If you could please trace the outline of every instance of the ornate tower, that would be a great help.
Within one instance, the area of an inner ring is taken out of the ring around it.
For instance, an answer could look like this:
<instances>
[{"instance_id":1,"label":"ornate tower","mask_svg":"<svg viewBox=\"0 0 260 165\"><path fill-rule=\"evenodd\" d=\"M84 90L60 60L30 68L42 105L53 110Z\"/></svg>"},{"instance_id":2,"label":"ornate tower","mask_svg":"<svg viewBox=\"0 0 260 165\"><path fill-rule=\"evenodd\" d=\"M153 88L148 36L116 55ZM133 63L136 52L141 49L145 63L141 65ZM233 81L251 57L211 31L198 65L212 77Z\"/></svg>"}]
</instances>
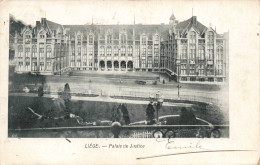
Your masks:
<instances>
[{"instance_id":1,"label":"ornate tower","mask_svg":"<svg viewBox=\"0 0 260 165\"><path fill-rule=\"evenodd\" d=\"M170 18L169 26L170 25L169 33L172 34L172 33L176 34L176 29L175 29L177 22L175 17L173 13Z\"/></svg>"}]
</instances>

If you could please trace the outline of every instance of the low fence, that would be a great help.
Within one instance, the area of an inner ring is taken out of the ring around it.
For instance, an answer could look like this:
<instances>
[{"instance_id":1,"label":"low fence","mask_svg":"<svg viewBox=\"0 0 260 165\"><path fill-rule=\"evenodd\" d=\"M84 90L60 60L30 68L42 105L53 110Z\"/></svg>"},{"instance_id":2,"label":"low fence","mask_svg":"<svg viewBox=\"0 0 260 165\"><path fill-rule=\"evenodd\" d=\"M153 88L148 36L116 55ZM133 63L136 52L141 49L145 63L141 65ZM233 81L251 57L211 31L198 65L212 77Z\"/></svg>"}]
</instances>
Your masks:
<instances>
[{"instance_id":1,"label":"low fence","mask_svg":"<svg viewBox=\"0 0 260 165\"><path fill-rule=\"evenodd\" d=\"M19 129L8 129L8 135L11 139L13 137L34 138L94 138L229 138L229 125L218 125L214 126L204 125L149 125L127 126L123 126L115 124L111 126L95 126L73 127L67 127L45 128Z\"/></svg>"}]
</instances>

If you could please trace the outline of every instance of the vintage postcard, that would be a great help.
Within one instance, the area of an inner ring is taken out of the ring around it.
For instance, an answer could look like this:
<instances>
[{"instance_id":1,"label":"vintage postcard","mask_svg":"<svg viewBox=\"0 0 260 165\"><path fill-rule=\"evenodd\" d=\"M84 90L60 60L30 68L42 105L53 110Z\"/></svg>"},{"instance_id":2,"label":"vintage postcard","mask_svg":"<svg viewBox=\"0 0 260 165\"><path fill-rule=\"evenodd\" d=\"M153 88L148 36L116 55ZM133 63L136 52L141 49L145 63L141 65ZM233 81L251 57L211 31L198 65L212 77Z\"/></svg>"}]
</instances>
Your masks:
<instances>
[{"instance_id":1,"label":"vintage postcard","mask_svg":"<svg viewBox=\"0 0 260 165\"><path fill-rule=\"evenodd\" d=\"M1 90L1 137L0 164L6 164L257 164L259 156L259 1L151 1L45 1L13 1L1 1L1 75L0 80Z\"/></svg>"}]
</instances>

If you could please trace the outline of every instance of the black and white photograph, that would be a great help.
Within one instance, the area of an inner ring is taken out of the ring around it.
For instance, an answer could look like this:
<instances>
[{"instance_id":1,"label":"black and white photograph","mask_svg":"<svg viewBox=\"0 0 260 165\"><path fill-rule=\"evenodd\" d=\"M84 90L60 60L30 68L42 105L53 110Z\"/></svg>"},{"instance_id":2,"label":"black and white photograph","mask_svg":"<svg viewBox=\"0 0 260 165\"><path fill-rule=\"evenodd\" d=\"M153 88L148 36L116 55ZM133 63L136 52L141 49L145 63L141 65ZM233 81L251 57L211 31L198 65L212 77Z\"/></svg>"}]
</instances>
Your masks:
<instances>
[{"instance_id":1,"label":"black and white photograph","mask_svg":"<svg viewBox=\"0 0 260 165\"><path fill-rule=\"evenodd\" d=\"M37 137L118 138L154 138L159 137L166 138L170 137L217 138L229 138L229 110L228 106L229 58L229 32L228 27L218 27L213 23L204 22L193 8L185 12L189 13L187 17L182 18L181 14L170 8L166 12L165 22L144 22L138 21L148 16L136 15L134 11L123 11L130 16L126 24L121 22L120 11L115 10L105 22L103 22L104 16L93 16L81 19L87 23L76 25L71 22L63 24L48 17L48 11L43 11L43 17L26 22L25 18L15 16L10 13L9 30L9 47L8 132L8 137Z\"/></svg>"},{"instance_id":2,"label":"black and white photograph","mask_svg":"<svg viewBox=\"0 0 260 165\"><path fill-rule=\"evenodd\" d=\"M11 0L0 2L1 75L0 84L1 90L0 95L1 141L0 164L60 164L203 164L252 164L259 153L258 141L259 135L259 11L260 3L256 0L249 1L243 0L212 1L196 0L186 1L148 0L138 1L96 0L76 1L62 0L55 1ZM29 160L33 153L35 158Z\"/></svg>"}]
</instances>

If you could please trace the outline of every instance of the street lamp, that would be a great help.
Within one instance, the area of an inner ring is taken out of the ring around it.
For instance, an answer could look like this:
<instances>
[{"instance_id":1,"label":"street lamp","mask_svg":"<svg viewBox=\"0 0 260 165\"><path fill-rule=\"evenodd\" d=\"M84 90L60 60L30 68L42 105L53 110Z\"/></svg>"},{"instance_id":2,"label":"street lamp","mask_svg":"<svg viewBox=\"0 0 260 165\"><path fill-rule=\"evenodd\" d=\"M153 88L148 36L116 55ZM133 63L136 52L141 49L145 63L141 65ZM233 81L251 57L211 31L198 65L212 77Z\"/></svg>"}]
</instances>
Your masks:
<instances>
[{"instance_id":1,"label":"street lamp","mask_svg":"<svg viewBox=\"0 0 260 165\"><path fill-rule=\"evenodd\" d=\"M177 79L178 84L179 83L180 69L180 59L178 59L176 60L177 68L177 77L178 75Z\"/></svg>"},{"instance_id":2,"label":"street lamp","mask_svg":"<svg viewBox=\"0 0 260 165\"><path fill-rule=\"evenodd\" d=\"M159 117L158 113L159 109L161 109L163 103L163 99L161 93L160 95L160 91L159 91L155 94L156 104L155 102L156 106L156 120L158 125L159 123Z\"/></svg>"},{"instance_id":3,"label":"street lamp","mask_svg":"<svg viewBox=\"0 0 260 165\"><path fill-rule=\"evenodd\" d=\"M180 99L180 92L179 91L181 87L179 83L177 86L178 90L178 99Z\"/></svg>"}]
</instances>

